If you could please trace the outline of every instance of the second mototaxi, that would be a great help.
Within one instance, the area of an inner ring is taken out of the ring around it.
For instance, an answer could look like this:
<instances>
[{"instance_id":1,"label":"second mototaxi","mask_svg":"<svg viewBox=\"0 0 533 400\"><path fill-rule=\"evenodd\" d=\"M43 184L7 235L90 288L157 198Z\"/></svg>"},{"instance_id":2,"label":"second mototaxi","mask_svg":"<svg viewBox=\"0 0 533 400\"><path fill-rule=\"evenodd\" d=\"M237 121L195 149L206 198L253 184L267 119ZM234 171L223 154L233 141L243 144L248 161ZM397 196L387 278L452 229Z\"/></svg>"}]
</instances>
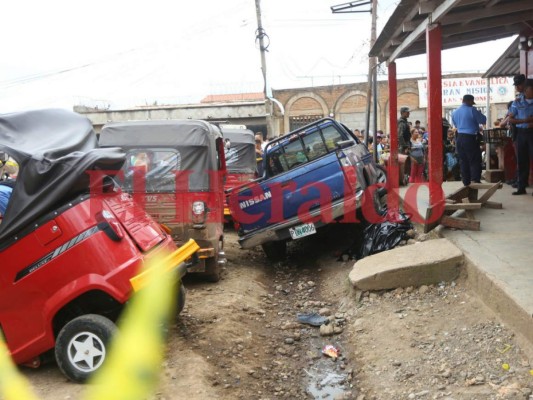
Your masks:
<instances>
[{"instance_id":1,"label":"second mototaxi","mask_svg":"<svg viewBox=\"0 0 533 400\"><path fill-rule=\"evenodd\" d=\"M221 126L221 130L226 144L225 154L226 158L227 174L224 188L226 192L247 182L254 180L257 176L257 166L255 148L255 141L254 134L251 130L244 128L229 127ZM225 197L224 210L224 215L226 222L232 221L238 230L238 223L231 218L231 213Z\"/></svg>"},{"instance_id":2,"label":"second mototaxi","mask_svg":"<svg viewBox=\"0 0 533 400\"><path fill-rule=\"evenodd\" d=\"M193 238L201 248L198 252L199 263L188 271L201 273L205 280L215 282L219 280L222 265L226 262L224 250L223 219L223 210L224 196L223 184L226 173L226 167L223 138L219 128L212 124L198 120L153 120L111 123L104 126L99 137L100 146L105 147L119 146L126 151L126 161L123 167L124 178L122 184L124 190L132 194L151 216L167 228L178 246Z\"/></svg>"}]
</instances>

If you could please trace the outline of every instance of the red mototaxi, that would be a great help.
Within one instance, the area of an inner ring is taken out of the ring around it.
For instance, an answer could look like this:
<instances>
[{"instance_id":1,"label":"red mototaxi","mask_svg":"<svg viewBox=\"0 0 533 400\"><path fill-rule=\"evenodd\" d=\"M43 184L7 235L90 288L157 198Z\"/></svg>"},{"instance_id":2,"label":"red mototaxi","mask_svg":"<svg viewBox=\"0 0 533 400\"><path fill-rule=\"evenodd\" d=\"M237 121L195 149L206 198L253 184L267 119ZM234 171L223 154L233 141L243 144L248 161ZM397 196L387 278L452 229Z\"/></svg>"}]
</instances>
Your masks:
<instances>
[{"instance_id":1,"label":"red mototaxi","mask_svg":"<svg viewBox=\"0 0 533 400\"><path fill-rule=\"evenodd\" d=\"M12 357L16 363L38 366L45 355L53 352L60 369L72 381L85 381L105 360L107 342L114 329L114 324L133 291L130 280L140 273L141 266L152 257L177 250L172 238L125 193L121 192L106 175L120 169L125 157L120 148L99 149L90 121L83 116L64 110L40 110L0 116L0 151L5 151L19 163L20 170L0 228L0 327ZM89 358L77 353L77 346L82 339L93 347L95 357ZM179 279L185 272L184 263L175 268Z\"/></svg>"}]
</instances>

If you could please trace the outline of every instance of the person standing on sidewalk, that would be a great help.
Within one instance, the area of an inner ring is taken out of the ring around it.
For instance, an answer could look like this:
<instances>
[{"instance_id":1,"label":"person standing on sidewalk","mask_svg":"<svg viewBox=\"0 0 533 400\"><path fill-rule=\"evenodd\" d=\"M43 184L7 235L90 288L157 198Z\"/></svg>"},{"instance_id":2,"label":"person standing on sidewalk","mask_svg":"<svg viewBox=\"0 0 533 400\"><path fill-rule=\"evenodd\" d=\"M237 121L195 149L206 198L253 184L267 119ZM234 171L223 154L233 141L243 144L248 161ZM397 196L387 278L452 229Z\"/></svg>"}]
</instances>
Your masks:
<instances>
[{"instance_id":1,"label":"person standing on sidewalk","mask_svg":"<svg viewBox=\"0 0 533 400\"><path fill-rule=\"evenodd\" d=\"M457 129L456 149L459 157L462 180L465 186L469 186L471 182L480 183L481 177L481 169L482 163L480 146L478 137L479 135L480 125L486 125L486 117L477 108L473 107L476 104L473 95L468 94L463 96L462 105L452 113L452 123Z\"/></svg>"},{"instance_id":2,"label":"person standing on sidewalk","mask_svg":"<svg viewBox=\"0 0 533 400\"><path fill-rule=\"evenodd\" d=\"M511 194L518 195L526 194L526 188L529 178L529 174L530 160L533 159L533 79L527 79L525 83L524 93L524 97L518 97L511 106L509 112L509 122L516 125L516 136L518 167L518 181L517 190Z\"/></svg>"},{"instance_id":3,"label":"person standing on sidewalk","mask_svg":"<svg viewBox=\"0 0 533 400\"><path fill-rule=\"evenodd\" d=\"M411 129L407 119L410 115L410 111L409 107L400 107L400 117L398 121L398 127L397 125L398 133L399 150L400 154L408 155L411 144Z\"/></svg>"}]
</instances>

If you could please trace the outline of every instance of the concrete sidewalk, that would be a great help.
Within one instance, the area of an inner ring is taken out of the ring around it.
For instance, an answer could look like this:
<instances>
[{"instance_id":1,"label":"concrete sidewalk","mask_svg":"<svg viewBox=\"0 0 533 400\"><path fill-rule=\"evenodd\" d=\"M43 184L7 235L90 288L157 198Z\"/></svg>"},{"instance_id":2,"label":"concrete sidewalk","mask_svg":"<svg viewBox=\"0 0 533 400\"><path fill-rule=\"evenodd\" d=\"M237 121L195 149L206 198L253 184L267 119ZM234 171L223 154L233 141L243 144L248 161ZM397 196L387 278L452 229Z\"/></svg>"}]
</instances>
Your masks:
<instances>
[{"instance_id":1,"label":"concrete sidewalk","mask_svg":"<svg viewBox=\"0 0 533 400\"><path fill-rule=\"evenodd\" d=\"M466 261L467 282L486 304L496 312L515 332L519 333L529 341L529 347L533 349L533 203L532 189L528 189L528 195L516 196L510 195L515 189L505 183L490 199L503 204L503 209L484 209L474 211L475 218L481 221L480 231L454 230L438 227L439 235L448 239L463 251ZM442 186L446 196L462 186L462 182L445 182ZM428 203L427 191L422 191L417 198L420 209L424 210ZM484 190L480 190L478 194L483 195ZM400 192L405 194L405 187ZM528 353L532 355L532 349Z\"/></svg>"}]
</instances>

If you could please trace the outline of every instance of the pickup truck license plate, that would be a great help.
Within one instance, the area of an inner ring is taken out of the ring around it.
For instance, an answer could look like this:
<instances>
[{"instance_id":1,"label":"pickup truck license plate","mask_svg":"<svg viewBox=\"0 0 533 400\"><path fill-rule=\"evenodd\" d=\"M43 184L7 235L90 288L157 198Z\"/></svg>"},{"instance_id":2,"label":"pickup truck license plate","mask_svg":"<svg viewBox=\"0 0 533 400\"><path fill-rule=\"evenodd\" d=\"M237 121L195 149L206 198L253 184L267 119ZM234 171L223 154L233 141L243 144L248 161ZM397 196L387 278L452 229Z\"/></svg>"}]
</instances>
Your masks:
<instances>
[{"instance_id":1,"label":"pickup truck license plate","mask_svg":"<svg viewBox=\"0 0 533 400\"><path fill-rule=\"evenodd\" d=\"M299 238L314 234L316 233L316 229L313 223L308 223L300 225L293 227L295 228L289 228L290 236L291 234L292 239L299 239Z\"/></svg>"}]
</instances>

